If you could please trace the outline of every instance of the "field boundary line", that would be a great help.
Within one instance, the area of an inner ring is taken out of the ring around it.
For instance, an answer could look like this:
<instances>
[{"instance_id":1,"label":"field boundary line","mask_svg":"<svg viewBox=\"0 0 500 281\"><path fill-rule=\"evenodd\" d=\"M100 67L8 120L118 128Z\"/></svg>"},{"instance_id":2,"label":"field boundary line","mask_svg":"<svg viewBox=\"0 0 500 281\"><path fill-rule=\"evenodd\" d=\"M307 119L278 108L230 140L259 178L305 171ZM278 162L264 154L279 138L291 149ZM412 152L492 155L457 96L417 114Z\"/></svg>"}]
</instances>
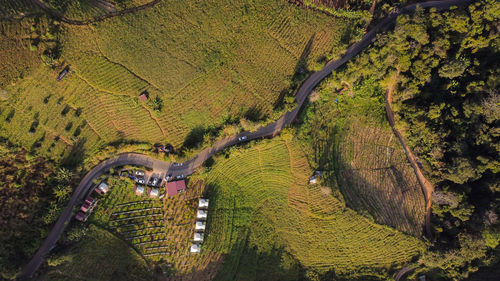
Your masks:
<instances>
[{"instance_id":1,"label":"field boundary line","mask_svg":"<svg viewBox=\"0 0 500 281\"><path fill-rule=\"evenodd\" d=\"M161 89L153 83L145 79L140 76L123 64L119 62L116 62L112 60L107 56L103 53L97 41L95 43L100 54L104 59L111 63L119 66L123 68L137 78L142 81L153 87L155 89L159 91L161 91Z\"/></svg>"},{"instance_id":2,"label":"field boundary line","mask_svg":"<svg viewBox=\"0 0 500 281\"><path fill-rule=\"evenodd\" d=\"M431 221L432 205L432 195L434 191L434 187L432 183L426 178L421 170L418 165L414 155L407 144L403 136L400 131L396 128L395 124L395 120L391 105L392 101L392 97L394 90L396 82L390 84L386 93L385 101L386 115L391 128L398 139L404 150L408 160L410 163L414 171L421 188L426 201L425 227L427 236L430 239L432 239ZM398 69L395 79L399 76L400 70Z\"/></svg>"},{"instance_id":3,"label":"field boundary line","mask_svg":"<svg viewBox=\"0 0 500 281\"><path fill-rule=\"evenodd\" d=\"M141 107L148 112L149 116L156 124L162 133L163 137L167 136L164 130L157 119L153 115L153 114L150 109L149 109L143 104L141 104Z\"/></svg>"}]
</instances>

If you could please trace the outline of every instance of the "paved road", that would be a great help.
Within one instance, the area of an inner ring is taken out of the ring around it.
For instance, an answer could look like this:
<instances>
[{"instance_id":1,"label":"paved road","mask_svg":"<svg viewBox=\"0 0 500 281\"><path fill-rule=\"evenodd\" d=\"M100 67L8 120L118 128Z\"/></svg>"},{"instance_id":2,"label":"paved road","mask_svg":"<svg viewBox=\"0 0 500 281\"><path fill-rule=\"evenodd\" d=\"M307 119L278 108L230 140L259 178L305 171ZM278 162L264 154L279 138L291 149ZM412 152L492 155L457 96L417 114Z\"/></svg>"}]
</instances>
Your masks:
<instances>
[{"instance_id":1,"label":"paved road","mask_svg":"<svg viewBox=\"0 0 500 281\"><path fill-rule=\"evenodd\" d=\"M106 172L112 167L126 165L138 165L147 167L157 170L167 171L175 176L182 174L186 176L191 174L209 158L216 153L230 146L237 144L239 137L246 136L250 140L274 136L280 132L284 126L291 124L295 120L307 97L318 84L333 71L354 57L373 42L377 33L388 29L394 22L397 16L403 13L409 13L415 10L416 3L402 8L399 12L391 14L379 23L358 42L349 47L341 58L330 62L321 70L312 74L305 80L296 93L297 108L287 112L276 121L254 132L245 132L220 140L212 147L205 149L192 159L187 161L180 167L174 167L169 163L136 153L126 153L104 161L99 164L86 174L74 192L67 206L57 221L46 239L19 276L20 280L30 278L41 265L45 257L55 245L67 225L71 219L74 206L78 205L89 190L92 184L92 179ZM418 4L425 8L433 7L439 10L447 9L451 6L461 5L473 2L473 0L444 0L440 1L431 1Z\"/></svg>"}]
</instances>

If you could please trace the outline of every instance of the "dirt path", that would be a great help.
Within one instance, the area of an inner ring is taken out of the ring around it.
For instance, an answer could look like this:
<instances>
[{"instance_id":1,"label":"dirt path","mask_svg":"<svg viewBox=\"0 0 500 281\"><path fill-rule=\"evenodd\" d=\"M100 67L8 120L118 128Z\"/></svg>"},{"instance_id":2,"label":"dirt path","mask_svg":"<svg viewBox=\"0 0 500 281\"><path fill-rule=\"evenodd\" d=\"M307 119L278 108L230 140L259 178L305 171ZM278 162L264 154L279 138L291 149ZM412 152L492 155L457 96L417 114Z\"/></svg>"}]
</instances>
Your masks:
<instances>
[{"instance_id":1,"label":"dirt path","mask_svg":"<svg viewBox=\"0 0 500 281\"><path fill-rule=\"evenodd\" d=\"M404 138L397 128L396 130L394 116L391 106L392 100L392 96L394 89L394 84L389 86L386 96L385 103L385 107L388 121L394 133L398 139L401 144L410 163L414 171L423 193L425 197L426 203L426 207L425 224L426 234L429 239L432 239L431 222L431 216L432 196L434 189L433 185L424 175L418 165L414 155L408 146Z\"/></svg>"}]
</instances>

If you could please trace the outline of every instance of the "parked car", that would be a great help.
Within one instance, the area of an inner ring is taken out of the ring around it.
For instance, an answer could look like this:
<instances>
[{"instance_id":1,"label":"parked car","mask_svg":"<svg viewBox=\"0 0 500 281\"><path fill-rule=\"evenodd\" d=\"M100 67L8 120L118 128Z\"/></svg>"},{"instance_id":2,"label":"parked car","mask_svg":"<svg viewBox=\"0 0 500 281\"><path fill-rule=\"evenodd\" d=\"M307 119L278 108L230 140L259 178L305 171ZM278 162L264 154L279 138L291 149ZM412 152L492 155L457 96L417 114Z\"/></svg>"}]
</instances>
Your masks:
<instances>
[{"instance_id":1,"label":"parked car","mask_svg":"<svg viewBox=\"0 0 500 281\"><path fill-rule=\"evenodd\" d=\"M152 186L156 186L158 182L158 178L152 178L151 181L150 180Z\"/></svg>"},{"instance_id":2,"label":"parked car","mask_svg":"<svg viewBox=\"0 0 500 281\"><path fill-rule=\"evenodd\" d=\"M173 176L171 172L170 174L166 175L165 178L166 181L170 180L172 177Z\"/></svg>"},{"instance_id":3,"label":"parked car","mask_svg":"<svg viewBox=\"0 0 500 281\"><path fill-rule=\"evenodd\" d=\"M243 137L239 137L238 140L239 141L243 141L247 140L247 136L241 136Z\"/></svg>"},{"instance_id":4,"label":"parked car","mask_svg":"<svg viewBox=\"0 0 500 281\"><path fill-rule=\"evenodd\" d=\"M145 184L145 180L143 179L136 179L136 182L139 184Z\"/></svg>"},{"instance_id":5,"label":"parked car","mask_svg":"<svg viewBox=\"0 0 500 281\"><path fill-rule=\"evenodd\" d=\"M176 179L183 179L185 177L184 174L180 174L182 175L178 175L177 174Z\"/></svg>"},{"instance_id":6,"label":"parked car","mask_svg":"<svg viewBox=\"0 0 500 281\"><path fill-rule=\"evenodd\" d=\"M173 165L175 167L183 166L183 163L180 163L174 162Z\"/></svg>"},{"instance_id":7,"label":"parked car","mask_svg":"<svg viewBox=\"0 0 500 281\"><path fill-rule=\"evenodd\" d=\"M136 176L144 176L145 174L145 172L140 170L136 170L135 173Z\"/></svg>"}]
</instances>

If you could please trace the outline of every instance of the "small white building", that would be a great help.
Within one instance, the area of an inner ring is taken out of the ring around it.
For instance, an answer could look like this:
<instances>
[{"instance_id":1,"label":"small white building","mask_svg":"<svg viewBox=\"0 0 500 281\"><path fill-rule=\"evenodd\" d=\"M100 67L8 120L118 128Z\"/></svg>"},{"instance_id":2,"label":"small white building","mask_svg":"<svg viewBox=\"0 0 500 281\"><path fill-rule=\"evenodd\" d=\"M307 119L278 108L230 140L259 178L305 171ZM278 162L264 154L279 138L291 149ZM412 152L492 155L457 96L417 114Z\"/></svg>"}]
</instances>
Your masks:
<instances>
[{"instance_id":1,"label":"small white building","mask_svg":"<svg viewBox=\"0 0 500 281\"><path fill-rule=\"evenodd\" d=\"M159 196L159 189L153 188L152 188L149 193L150 198L155 198Z\"/></svg>"},{"instance_id":2,"label":"small white building","mask_svg":"<svg viewBox=\"0 0 500 281\"><path fill-rule=\"evenodd\" d=\"M313 176L309 178L309 184L316 184L317 183L317 179L316 176Z\"/></svg>"},{"instance_id":3,"label":"small white building","mask_svg":"<svg viewBox=\"0 0 500 281\"><path fill-rule=\"evenodd\" d=\"M204 236L204 234L202 233L194 233L194 239L193 237L194 242L203 242Z\"/></svg>"},{"instance_id":4,"label":"small white building","mask_svg":"<svg viewBox=\"0 0 500 281\"><path fill-rule=\"evenodd\" d=\"M208 214L209 213L205 210L198 210L197 213L197 219L206 219Z\"/></svg>"},{"instance_id":5,"label":"small white building","mask_svg":"<svg viewBox=\"0 0 500 281\"><path fill-rule=\"evenodd\" d=\"M102 182L101 182L98 187L98 188L101 192L106 193L109 191L109 187L106 183Z\"/></svg>"},{"instance_id":6,"label":"small white building","mask_svg":"<svg viewBox=\"0 0 500 281\"><path fill-rule=\"evenodd\" d=\"M209 204L209 199L199 198L199 208L208 208Z\"/></svg>"},{"instance_id":7,"label":"small white building","mask_svg":"<svg viewBox=\"0 0 500 281\"><path fill-rule=\"evenodd\" d=\"M191 244L190 252L193 253L199 253L201 249L201 246L197 244Z\"/></svg>"},{"instance_id":8,"label":"small white building","mask_svg":"<svg viewBox=\"0 0 500 281\"><path fill-rule=\"evenodd\" d=\"M142 195L144 192L144 187L142 186L136 186L135 188L135 192L137 196L142 196Z\"/></svg>"},{"instance_id":9,"label":"small white building","mask_svg":"<svg viewBox=\"0 0 500 281\"><path fill-rule=\"evenodd\" d=\"M206 227L206 223L203 221L196 221L195 228L195 230L202 231L204 231Z\"/></svg>"}]
</instances>

